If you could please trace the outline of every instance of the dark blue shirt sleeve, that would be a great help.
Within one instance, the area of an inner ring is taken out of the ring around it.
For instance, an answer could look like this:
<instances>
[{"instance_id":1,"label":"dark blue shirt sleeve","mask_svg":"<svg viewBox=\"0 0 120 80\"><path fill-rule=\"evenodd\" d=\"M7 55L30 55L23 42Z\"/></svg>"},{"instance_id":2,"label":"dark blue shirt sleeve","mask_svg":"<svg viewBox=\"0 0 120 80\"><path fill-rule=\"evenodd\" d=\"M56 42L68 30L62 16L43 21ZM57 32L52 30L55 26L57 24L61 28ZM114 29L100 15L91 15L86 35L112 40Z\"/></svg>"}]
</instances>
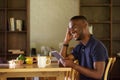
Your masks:
<instances>
[{"instance_id":1,"label":"dark blue shirt sleeve","mask_svg":"<svg viewBox=\"0 0 120 80\"><path fill-rule=\"evenodd\" d=\"M105 45L103 45L99 43L98 43L94 49L93 55L93 59L94 63L96 61L106 61L107 57L108 57L106 48L103 46Z\"/></svg>"},{"instance_id":2,"label":"dark blue shirt sleeve","mask_svg":"<svg viewBox=\"0 0 120 80\"><path fill-rule=\"evenodd\" d=\"M72 51L72 54L76 60L78 57L77 50L76 46Z\"/></svg>"}]
</instances>

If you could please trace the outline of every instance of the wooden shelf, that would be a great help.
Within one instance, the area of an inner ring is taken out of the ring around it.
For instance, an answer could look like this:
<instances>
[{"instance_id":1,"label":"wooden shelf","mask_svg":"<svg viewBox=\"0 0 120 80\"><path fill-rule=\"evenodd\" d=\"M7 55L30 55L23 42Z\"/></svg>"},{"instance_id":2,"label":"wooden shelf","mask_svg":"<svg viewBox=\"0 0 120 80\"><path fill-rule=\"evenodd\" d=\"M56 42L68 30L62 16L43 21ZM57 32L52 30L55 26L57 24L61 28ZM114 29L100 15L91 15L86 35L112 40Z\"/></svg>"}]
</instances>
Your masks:
<instances>
[{"instance_id":1,"label":"wooden shelf","mask_svg":"<svg viewBox=\"0 0 120 80\"><path fill-rule=\"evenodd\" d=\"M112 22L110 21L88 21L92 24L110 24Z\"/></svg>"},{"instance_id":2,"label":"wooden shelf","mask_svg":"<svg viewBox=\"0 0 120 80\"><path fill-rule=\"evenodd\" d=\"M115 24L120 24L120 20L113 20L112 23Z\"/></svg>"},{"instance_id":3,"label":"wooden shelf","mask_svg":"<svg viewBox=\"0 0 120 80\"><path fill-rule=\"evenodd\" d=\"M9 33L26 33L28 31L6 31Z\"/></svg>"},{"instance_id":4,"label":"wooden shelf","mask_svg":"<svg viewBox=\"0 0 120 80\"><path fill-rule=\"evenodd\" d=\"M96 3L92 4L94 3L90 4L89 3L85 4L80 4L81 7L108 7L112 5L110 4L106 4L108 3L104 4L94 4Z\"/></svg>"},{"instance_id":5,"label":"wooden shelf","mask_svg":"<svg viewBox=\"0 0 120 80\"><path fill-rule=\"evenodd\" d=\"M5 10L5 8L0 8L0 10Z\"/></svg>"},{"instance_id":6,"label":"wooden shelf","mask_svg":"<svg viewBox=\"0 0 120 80\"><path fill-rule=\"evenodd\" d=\"M17 56L21 54L15 54L13 55L12 53L8 53L7 57L8 56Z\"/></svg>"},{"instance_id":7,"label":"wooden shelf","mask_svg":"<svg viewBox=\"0 0 120 80\"><path fill-rule=\"evenodd\" d=\"M24 8L7 8L7 10L13 10L18 11L23 10L24 11L28 9Z\"/></svg>"},{"instance_id":8,"label":"wooden shelf","mask_svg":"<svg viewBox=\"0 0 120 80\"><path fill-rule=\"evenodd\" d=\"M1 53L0 56L6 56L2 54L4 54L5 53Z\"/></svg>"},{"instance_id":9,"label":"wooden shelf","mask_svg":"<svg viewBox=\"0 0 120 80\"><path fill-rule=\"evenodd\" d=\"M116 7L120 7L120 4L114 4L111 6Z\"/></svg>"},{"instance_id":10,"label":"wooden shelf","mask_svg":"<svg viewBox=\"0 0 120 80\"><path fill-rule=\"evenodd\" d=\"M0 31L0 33L4 33L6 31Z\"/></svg>"},{"instance_id":11,"label":"wooden shelf","mask_svg":"<svg viewBox=\"0 0 120 80\"><path fill-rule=\"evenodd\" d=\"M98 40L105 41L110 41L110 39L106 39L102 38L104 39L100 39Z\"/></svg>"},{"instance_id":12,"label":"wooden shelf","mask_svg":"<svg viewBox=\"0 0 120 80\"><path fill-rule=\"evenodd\" d=\"M115 41L120 41L120 39L116 39L118 38L114 39L111 40Z\"/></svg>"}]
</instances>

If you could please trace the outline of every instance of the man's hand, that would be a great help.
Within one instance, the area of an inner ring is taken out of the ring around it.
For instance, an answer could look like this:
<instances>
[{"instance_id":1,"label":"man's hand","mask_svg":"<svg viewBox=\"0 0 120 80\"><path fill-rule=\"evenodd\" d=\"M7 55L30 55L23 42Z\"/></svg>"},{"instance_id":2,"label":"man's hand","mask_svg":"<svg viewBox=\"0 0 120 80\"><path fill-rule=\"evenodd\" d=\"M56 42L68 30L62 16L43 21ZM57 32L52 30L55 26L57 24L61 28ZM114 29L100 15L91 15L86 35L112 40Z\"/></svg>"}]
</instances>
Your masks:
<instances>
[{"instance_id":1,"label":"man's hand","mask_svg":"<svg viewBox=\"0 0 120 80\"><path fill-rule=\"evenodd\" d=\"M69 67L73 67L74 63L73 60L71 60L66 58L64 59L60 59L60 62L64 65L62 66Z\"/></svg>"},{"instance_id":2,"label":"man's hand","mask_svg":"<svg viewBox=\"0 0 120 80\"><path fill-rule=\"evenodd\" d=\"M73 37L71 33L70 34L70 30L71 29L67 28L66 37L65 35L64 43L66 44L70 43L69 42Z\"/></svg>"}]
</instances>

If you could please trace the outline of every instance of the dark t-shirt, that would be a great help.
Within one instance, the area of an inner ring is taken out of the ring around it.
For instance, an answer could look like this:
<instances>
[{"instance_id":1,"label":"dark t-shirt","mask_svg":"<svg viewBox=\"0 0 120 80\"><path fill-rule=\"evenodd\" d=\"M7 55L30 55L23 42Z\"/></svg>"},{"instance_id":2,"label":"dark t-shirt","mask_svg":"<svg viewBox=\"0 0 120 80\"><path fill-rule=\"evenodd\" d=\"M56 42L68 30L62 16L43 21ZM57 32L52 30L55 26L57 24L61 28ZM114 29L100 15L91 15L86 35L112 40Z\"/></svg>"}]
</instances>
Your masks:
<instances>
[{"instance_id":1,"label":"dark t-shirt","mask_svg":"<svg viewBox=\"0 0 120 80\"><path fill-rule=\"evenodd\" d=\"M81 43L76 46L73 50L72 53L76 60L77 58L79 62L79 65L90 69L94 69L93 64L94 62L101 61L105 61L107 64L108 58L108 53L106 48L103 44L103 42L102 44L99 40L95 39L91 34L91 36L87 44L85 45L84 45ZM83 80L95 80L95 79L88 77L87 77L82 74L80 74L80 79Z\"/></svg>"}]
</instances>

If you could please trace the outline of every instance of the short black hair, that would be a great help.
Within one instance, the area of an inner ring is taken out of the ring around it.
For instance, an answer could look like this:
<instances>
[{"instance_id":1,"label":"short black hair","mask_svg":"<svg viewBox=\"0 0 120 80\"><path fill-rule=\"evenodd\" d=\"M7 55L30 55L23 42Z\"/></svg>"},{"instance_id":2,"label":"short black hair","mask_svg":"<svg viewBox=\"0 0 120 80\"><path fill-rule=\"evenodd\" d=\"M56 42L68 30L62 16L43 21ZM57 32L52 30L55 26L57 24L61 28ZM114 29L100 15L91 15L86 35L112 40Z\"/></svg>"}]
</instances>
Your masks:
<instances>
[{"instance_id":1,"label":"short black hair","mask_svg":"<svg viewBox=\"0 0 120 80\"><path fill-rule=\"evenodd\" d=\"M69 20L86 20L87 22L87 18L85 16L79 15L78 16L74 16Z\"/></svg>"}]
</instances>

